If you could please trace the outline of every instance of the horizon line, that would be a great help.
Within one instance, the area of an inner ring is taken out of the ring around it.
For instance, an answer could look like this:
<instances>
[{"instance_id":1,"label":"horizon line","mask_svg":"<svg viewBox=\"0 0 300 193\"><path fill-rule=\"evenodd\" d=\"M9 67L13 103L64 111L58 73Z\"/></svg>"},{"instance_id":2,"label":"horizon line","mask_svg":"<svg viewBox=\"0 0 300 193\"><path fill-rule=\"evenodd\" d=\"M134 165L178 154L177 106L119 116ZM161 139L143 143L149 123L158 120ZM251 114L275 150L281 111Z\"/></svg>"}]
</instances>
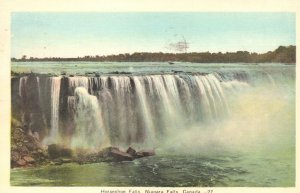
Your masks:
<instances>
[{"instance_id":1,"label":"horizon line","mask_svg":"<svg viewBox=\"0 0 300 193\"><path fill-rule=\"evenodd\" d=\"M122 52L115 54L102 54L104 55L97 54L89 55L73 56L69 57L59 56L48 56L42 57L30 56L25 54L21 57L19 59L16 57L9 57L12 59L18 59L16 60L22 59L22 57L26 56L26 60L30 59L31 58L39 59L48 58L61 58L65 59L72 58L83 58L88 56L89 57L106 57L110 56L127 55L132 55L137 53L150 54L179 54L187 54L198 53L196 54L204 53L217 54L222 53L220 54L232 53L243 52L247 52L250 54L266 54L266 53L274 51L280 47L295 47L297 46L292 44L290 45L280 45L276 48L272 50L270 50L263 52L253 52L245 50L227 51L222 51L214 52L209 51L195 52L196 51L188 52L164 52L160 51L152 52L142 51L126 52Z\"/></svg>"}]
</instances>

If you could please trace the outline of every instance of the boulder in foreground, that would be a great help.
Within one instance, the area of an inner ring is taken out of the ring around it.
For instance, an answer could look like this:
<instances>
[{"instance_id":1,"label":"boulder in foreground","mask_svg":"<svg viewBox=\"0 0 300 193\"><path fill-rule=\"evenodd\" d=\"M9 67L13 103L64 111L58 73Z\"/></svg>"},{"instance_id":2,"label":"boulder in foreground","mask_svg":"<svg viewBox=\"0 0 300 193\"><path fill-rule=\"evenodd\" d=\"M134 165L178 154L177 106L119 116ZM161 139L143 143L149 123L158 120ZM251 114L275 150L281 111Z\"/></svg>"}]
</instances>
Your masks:
<instances>
[{"instance_id":1,"label":"boulder in foreground","mask_svg":"<svg viewBox=\"0 0 300 193\"><path fill-rule=\"evenodd\" d=\"M126 152L132 156L132 157L136 158L140 158L144 157L151 156L155 155L155 151L153 150L142 150L137 152L136 150L131 147L129 147Z\"/></svg>"},{"instance_id":2,"label":"boulder in foreground","mask_svg":"<svg viewBox=\"0 0 300 193\"><path fill-rule=\"evenodd\" d=\"M75 160L77 163L82 164L90 163L107 162L114 162L131 161L138 158L155 155L155 154L154 150L149 150L137 151L131 147L128 148L126 152L123 151L116 147L108 147L96 153L80 154L78 154L76 159Z\"/></svg>"},{"instance_id":3,"label":"boulder in foreground","mask_svg":"<svg viewBox=\"0 0 300 193\"><path fill-rule=\"evenodd\" d=\"M109 148L105 148L102 152L101 150L100 156L102 153L102 157L106 159L104 160L111 161L118 161L116 162L123 161L132 161L134 159L133 156L126 152L121 151L119 148L113 147L107 147Z\"/></svg>"}]
</instances>

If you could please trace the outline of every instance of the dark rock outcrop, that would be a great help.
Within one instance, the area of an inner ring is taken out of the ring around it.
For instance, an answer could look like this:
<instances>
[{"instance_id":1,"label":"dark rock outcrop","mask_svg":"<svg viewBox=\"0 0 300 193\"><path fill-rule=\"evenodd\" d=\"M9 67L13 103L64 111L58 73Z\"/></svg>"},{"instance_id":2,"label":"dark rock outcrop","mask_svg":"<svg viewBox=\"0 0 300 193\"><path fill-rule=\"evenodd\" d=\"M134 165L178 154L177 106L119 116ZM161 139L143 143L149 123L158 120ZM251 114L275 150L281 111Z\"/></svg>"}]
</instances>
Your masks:
<instances>
[{"instance_id":1,"label":"dark rock outcrop","mask_svg":"<svg viewBox=\"0 0 300 193\"><path fill-rule=\"evenodd\" d=\"M12 125L11 136L11 166L12 168L17 167L27 167L44 164L44 163L48 163L48 157L46 151L42 146L38 139L29 132L29 133L24 131L23 127Z\"/></svg>"},{"instance_id":2,"label":"dark rock outcrop","mask_svg":"<svg viewBox=\"0 0 300 193\"><path fill-rule=\"evenodd\" d=\"M136 150L131 147L129 147L126 152L127 153L134 157L138 156L137 155L137 154Z\"/></svg>"},{"instance_id":3,"label":"dark rock outcrop","mask_svg":"<svg viewBox=\"0 0 300 193\"><path fill-rule=\"evenodd\" d=\"M114 161L118 161L116 162L123 161L132 161L134 159L133 156L128 153L122 151L118 148L114 147L109 147L105 149L100 152L100 155L104 158L106 159L104 160Z\"/></svg>"},{"instance_id":4,"label":"dark rock outcrop","mask_svg":"<svg viewBox=\"0 0 300 193\"><path fill-rule=\"evenodd\" d=\"M136 158L140 158L150 156L156 155L155 154L154 150L142 150L137 152L136 150L131 147L129 147L126 152L132 156L132 157Z\"/></svg>"},{"instance_id":5,"label":"dark rock outcrop","mask_svg":"<svg viewBox=\"0 0 300 193\"><path fill-rule=\"evenodd\" d=\"M155 153L153 150L149 150L137 151L133 148L129 147L126 152L121 150L117 147L109 147L105 148L100 151L91 153L87 150L76 150L76 154L70 149L58 144L54 144L48 145L48 149L42 146L39 140L38 136L33 135L31 132L25 132L23 128L19 126L15 126L12 128L11 139L12 143L11 152L11 167L28 167L47 164L54 165L60 165L66 163L76 162L80 164L90 163L105 162L114 162L131 161L138 158L155 155Z\"/></svg>"},{"instance_id":6,"label":"dark rock outcrop","mask_svg":"<svg viewBox=\"0 0 300 193\"><path fill-rule=\"evenodd\" d=\"M153 150L143 150L137 153L140 153L144 156L142 157L153 156L155 155L155 151Z\"/></svg>"},{"instance_id":7,"label":"dark rock outcrop","mask_svg":"<svg viewBox=\"0 0 300 193\"><path fill-rule=\"evenodd\" d=\"M152 150L145 151L147 150L145 150L137 152L136 150L131 147L128 148L126 152L120 150L119 148L115 147L108 147L96 153L92 153L86 154L82 153L77 155L75 161L80 164L92 163L103 162L114 162L131 161L138 158L155 155L154 151Z\"/></svg>"},{"instance_id":8,"label":"dark rock outcrop","mask_svg":"<svg viewBox=\"0 0 300 193\"><path fill-rule=\"evenodd\" d=\"M56 144L50 144L52 145L48 145L48 154L51 159L54 159L62 157L67 158L72 158L73 154L72 150Z\"/></svg>"}]
</instances>

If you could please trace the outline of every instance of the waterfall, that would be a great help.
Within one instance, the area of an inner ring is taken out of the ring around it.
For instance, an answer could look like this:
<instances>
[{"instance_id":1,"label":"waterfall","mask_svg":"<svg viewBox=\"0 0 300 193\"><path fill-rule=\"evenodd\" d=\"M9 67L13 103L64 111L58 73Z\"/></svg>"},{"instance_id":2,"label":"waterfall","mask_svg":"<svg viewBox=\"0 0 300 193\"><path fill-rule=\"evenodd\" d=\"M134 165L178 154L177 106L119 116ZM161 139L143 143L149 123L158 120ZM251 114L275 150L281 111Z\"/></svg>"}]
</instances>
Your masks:
<instances>
[{"instance_id":1,"label":"waterfall","mask_svg":"<svg viewBox=\"0 0 300 193\"><path fill-rule=\"evenodd\" d=\"M212 121L213 119L212 114L211 105L209 101L207 93L205 89L205 87L202 80L202 77L197 76L196 75L195 80L197 84L198 91L200 94L202 100L198 101L201 103L201 108L199 109L203 109L204 113L202 113L202 117L203 115L205 120Z\"/></svg>"},{"instance_id":2,"label":"waterfall","mask_svg":"<svg viewBox=\"0 0 300 193\"><path fill-rule=\"evenodd\" d=\"M74 93L75 89L75 88L79 87L83 87L87 89L88 91L89 87L89 78L87 77L68 77L69 83L69 88L70 92Z\"/></svg>"},{"instance_id":3,"label":"waterfall","mask_svg":"<svg viewBox=\"0 0 300 193\"><path fill-rule=\"evenodd\" d=\"M230 106L227 100L228 96L250 86L247 75L233 73L224 75L219 73L205 74L183 74L141 75L108 75L97 77L86 77L82 76L68 77L44 77L41 82L40 76L36 78L37 90L27 90L27 76L21 77L19 81L18 95L22 98L26 98L26 92L42 97L40 101L50 106L43 105L43 112L44 120L48 120L51 128L44 140L45 144L60 143L75 148L84 148L93 149L108 145L124 147L131 145L141 145L145 147L152 147L157 145L167 136L180 131L190 125L200 125L222 120L230 114Z\"/></svg>"},{"instance_id":4,"label":"waterfall","mask_svg":"<svg viewBox=\"0 0 300 193\"><path fill-rule=\"evenodd\" d=\"M127 121L133 118L132 117L132 102L131 98L132 92L132 88L130 82L130 78L125 76L112 76L110 77L111 87L111 93L113 97L114 103L114 111L116 111L111 113L114 114L115 128L115 132L116 136L114 137L118 138L117 143L115 144L121 145L122 143L126 143L134 138L137 132L135 129L136 129L130 121ZM106 101L102 101L103 104ZM105 111L105 109L102 110Z\"/></svg>"},{"instance_id":5,"label":"waterfall","mask_svg":"<svg viewBox=\"0 0 300 193\"><path fill-rule=\"evenodd\" d=\"M154 90L160 101L164 111L162 116L164 116L165 121L169 123L167 127L170 125L171 126L175 124L174 122L175 120L176 122L176 115L177 115L173 105L172 104L172 98L168 95L167 90L164 83L165 83L164 76L156 75L155 76L151 76L152 82L152 84L154 88ZM174 124L170 124L173 122ZM171 85L170 88L172 87ZM174 98L173 99L174 101Z\"/></svg>"},{"instance_id":6,"label":"waterfall","mask_svg":"<svg viewBox=\"0 0 300 193\"><path fill-rule=\"evenodd\" d=\"M75 90L76 115L75 116L75 131L74 135L72 139L71 146L74 148L96 148L100 147L106 143L108 143L107 139L105 136L105 132L98 101L96 97L88 94L86 88L82 87L77 87Z\"/></svg>"},{"instance_id":7,"label":"waterfall","mask_svg":"<svg viewBox=\"0 0 300 193\"><path fill-rule=\"evenodd\" d=\"M19 96L22 97L25 95L23 94L26 88L25 87L27 83L28 78L29 77L25 76L20 78L19 89Z\"/></svg>"},{"instance_id":8,"label":"waterfall","mask_svg":"<svg viewBox=\"0 0 300 193\"><path fill-rule=\"evenodd\" d=\"M147 141L147 143L149 143L153 144L154 136L154 132L153 125L152 116L149 110L150 110L148 102L146 96L145 90L143 86L139 77L133 77L134 83L135 83L136 91L139 102L140 107L140 111L142 115L143 123L144 123L143 125L146 131Z\"/></svg>"},{"instance_id":9,"label":"waterfall","mask_svg":"<svg viewBox=\"0 0 300 193\"><path fill-rule=\"evenodd\" d=\"M37 102L41 103L42 99L41 92L40 82L40 78L38 77L36 77L37 84L38 90L38 97L39 101Z\"/></svg>"},{"instance_id":10,"label":"waterfall","mask_svg":"<svg viewBox=\"0 0 300 193\"><path fill-rule=\"evenodd\" d=\"M48 141L49 145L51 143L57 143L59 139L59 97L60 93L61 77L52 77L51 80L51 128Z\"/></svg>"}]
</instances>

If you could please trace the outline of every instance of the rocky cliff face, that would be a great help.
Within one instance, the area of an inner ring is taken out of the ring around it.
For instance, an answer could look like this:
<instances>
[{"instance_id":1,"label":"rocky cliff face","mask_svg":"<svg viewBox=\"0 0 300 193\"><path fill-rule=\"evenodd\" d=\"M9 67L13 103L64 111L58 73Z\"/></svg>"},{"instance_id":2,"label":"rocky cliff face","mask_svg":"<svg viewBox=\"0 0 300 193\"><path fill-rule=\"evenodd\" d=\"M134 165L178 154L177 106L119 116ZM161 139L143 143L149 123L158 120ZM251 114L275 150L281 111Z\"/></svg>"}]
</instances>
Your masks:
<instances>
[{"instance_id":1,"label":"rocky cliff face","mask_svg":"<svg viewBox=\"0 0 300 193\"><path fill-rule=\"evenodd\" d=\"M39 165L49 163L47 151L43 146L40 141L37 134L30 131L29 132L27 127L21 127L19 123L18 122L14 120L12 125L11 132L11 166L12 168L17 167L27 167Z\"/></svg>"}]
</instances>

